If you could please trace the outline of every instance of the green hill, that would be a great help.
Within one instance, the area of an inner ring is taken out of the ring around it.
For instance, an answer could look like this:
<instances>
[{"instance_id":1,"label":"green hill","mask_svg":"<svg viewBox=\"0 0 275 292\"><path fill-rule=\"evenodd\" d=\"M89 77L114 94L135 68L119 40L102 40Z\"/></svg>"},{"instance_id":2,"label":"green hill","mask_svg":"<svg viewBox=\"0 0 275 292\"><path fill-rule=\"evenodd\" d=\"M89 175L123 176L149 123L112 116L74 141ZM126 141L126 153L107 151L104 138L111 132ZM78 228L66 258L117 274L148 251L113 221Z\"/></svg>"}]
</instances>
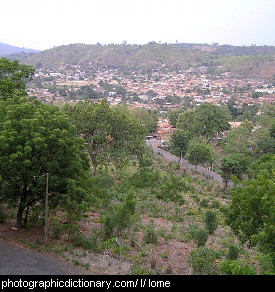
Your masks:
<instances>
[{"instance_id":1,"label":"green hill","mask_svg":"<svg viewBox=\"0 0 275 292\"><path fill-rule=\"evenodd\" d=\"M26 64L30 64L37 68L41 67L56 68L66 64L73 65L81 65L85 67L89 67L93 66L98 67L120 68L125 70L150 69L157 67L167 67L171 69L184 69L194 67L207 66L208 72L217 73L221 73L230 71L238 77L269 78L274 74L275 68L275 47L269 46L257 46L244 47L195 44L163 44L152 42L145 45L99 45L74 44L56 47L33 55L23 55L20 61Z\"/></svg>"}]
</instances>

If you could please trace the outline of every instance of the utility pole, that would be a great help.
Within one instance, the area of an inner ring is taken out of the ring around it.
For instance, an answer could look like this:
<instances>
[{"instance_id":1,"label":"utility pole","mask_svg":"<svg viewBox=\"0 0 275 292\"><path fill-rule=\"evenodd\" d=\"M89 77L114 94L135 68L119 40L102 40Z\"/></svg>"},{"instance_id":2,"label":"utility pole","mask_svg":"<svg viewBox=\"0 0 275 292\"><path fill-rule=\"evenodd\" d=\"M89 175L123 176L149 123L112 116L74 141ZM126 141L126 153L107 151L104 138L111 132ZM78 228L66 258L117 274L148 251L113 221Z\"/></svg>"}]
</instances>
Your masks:
<instances>
[{"instance_id":1,"label":"utility pole","mask_svg":"<svg viewBox=\"0 0 275 292\"><path fill-rule=\"evenodd\" d=\"M49 173L47 173L46 176L46 188L45 205L45 245L47 244L48 240L48 187Z\"/></svg>"}]
</instances>

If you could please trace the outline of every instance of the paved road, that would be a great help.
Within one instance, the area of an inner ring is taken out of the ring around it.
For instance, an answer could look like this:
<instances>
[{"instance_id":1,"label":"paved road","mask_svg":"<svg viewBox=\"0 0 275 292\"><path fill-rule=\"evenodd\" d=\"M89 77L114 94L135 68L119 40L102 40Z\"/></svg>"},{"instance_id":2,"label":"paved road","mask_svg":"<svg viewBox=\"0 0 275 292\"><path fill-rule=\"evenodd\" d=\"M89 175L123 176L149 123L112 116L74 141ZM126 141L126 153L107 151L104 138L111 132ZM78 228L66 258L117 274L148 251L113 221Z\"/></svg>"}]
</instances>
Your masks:
<instances>
[{"instance_id":1,"label":"paved road","mask_svg":"<svg viewBox=\"0 0 275 292\"><path fill-rule=\"evenodd\" d=\"M17 245L4 240L0 240L0 275L80 275L89 274L86 270L79 267L74 266L66 261L47 254L42 254L35 251L24 248Z\"/></svg>"},{"instance_id":2,"label":"paved road","mask_svg":"<svg viewBox=\"0 0 275 292\"><path fill-rule=\"evenodd\" d=\"M178 164L179 159L180 158L174 155L157 147L158 141L156 140L146 140L146 144L152 146L152 149L154 153L158 153L162 154L165 158L171 161L177 162ZM204 174L210 176L210 178L220 183L223 183L223 179L218 173L210 171L205 168L198 165L196 171ZM182 159L180 164L185 167L189 169L191 169L195 171L195 166L191 164L186 160ZM228 186L232 185L230 184L232 183L228 183Z\"/></svg>"}]
</instances>

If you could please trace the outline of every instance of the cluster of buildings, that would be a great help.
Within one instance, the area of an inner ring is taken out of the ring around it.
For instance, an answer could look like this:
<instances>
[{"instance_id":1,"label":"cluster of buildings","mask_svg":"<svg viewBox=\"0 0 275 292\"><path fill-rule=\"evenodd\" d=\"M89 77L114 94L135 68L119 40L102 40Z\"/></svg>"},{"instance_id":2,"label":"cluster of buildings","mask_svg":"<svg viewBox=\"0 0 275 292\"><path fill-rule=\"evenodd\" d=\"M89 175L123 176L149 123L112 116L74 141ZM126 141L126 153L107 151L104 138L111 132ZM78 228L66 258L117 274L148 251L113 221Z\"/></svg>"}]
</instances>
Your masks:
<instances>
[{"instance_id":1,"label":"cluster of buildings","mask_svg":"<svg viewBox=\"0 0 275 292\"><path fill-rule=\"evenodd\" d=\"M268 84L268 80L256 79L243 79L235 78L231 72L226 72L219 75L207 74L207 67L191 68L174 71L163 67L159 67L152 70L139 70L133 71L127 74L122 74L119 69L107 68L96 68L90 67L88 63L85 67L78 65L66 65L54 70L48 69L38 69L35 73L35 80L41 83L41 88L37 87L38 82L33 88L29 88L29 94L48 102L77 102L78 99L69 99L66 95L59 91L49 90L54 84L55 88L64 88L63 92L74 90L86 85L92 86L95 91L103 93L110 104L118 104L125 101L135 107L155 108L161 105L170 108L175 108L180 107L186 98L192 101L193 104L198 105L204 102L208 102L217 105L226 104L233 96L235 99L235 106L240 107L244 104L254 104L273 103L275 100L275 88ZM127 92L127 99L116 91L117 86L123 87ZM102 85L103 83L108 84L108 92ZM253 95L256 91L257 96Z\"/></svg>"}]
</instances>

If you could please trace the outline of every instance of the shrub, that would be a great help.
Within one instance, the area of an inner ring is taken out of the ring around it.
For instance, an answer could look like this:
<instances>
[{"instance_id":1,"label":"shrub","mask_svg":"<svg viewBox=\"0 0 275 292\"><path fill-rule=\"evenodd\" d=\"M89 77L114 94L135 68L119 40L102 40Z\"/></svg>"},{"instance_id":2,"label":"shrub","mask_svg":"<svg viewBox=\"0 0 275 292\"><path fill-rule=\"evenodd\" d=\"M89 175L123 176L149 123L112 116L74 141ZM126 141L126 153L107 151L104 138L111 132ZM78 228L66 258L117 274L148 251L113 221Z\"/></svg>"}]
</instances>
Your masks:
<instances>
[{"instance_id":1,"label":"shrub","mask_svg":"<svg viewBox=\"0 0 275 292\"><path fill-rule=\"evenodd\" d=\"M228 251L226 257L227 260L237 260L239 256L239 248L235 245L231 245L228 247Z\"/></svg>"},{"instance_id":2,"label":"shrub","mask_svg":"<svg viewBox=\"0 0 275 292\"><path fill-rule=\"evenodd\" d=\"M149 225L147 227L145 231L143 239L146 242L144 243L151 244L157 244L158 242L158 235L156 229L155 231L155 227L153 221L151 220Z\"/></svg>"},{"instance_id":3,"label":"shrub","mask_svg":"<svg viewBox=\"0 0 275 292\"><path fill-rule=\"evenodd\" d=\"M209 203L209 199L205 199L207 198L203 199L202 199L200 203L199 203L201 207L206 207L204 208L208 207Z\"/></svg>"},{"instance_id":4,"label":"shrub","mask_svg":"<svg viewBox=\"0 0 275 292\"><path fill-rule=\"evenodd\" d=\"M218 226L217 218L216 217L216 213L212 212L214 211L208 210L205 213L205 226L209 233L210 234L214 234L214 233Z\"/></svg>"},{"instance_id":5,"label":"shrub","mask_svg":"<svg viewBox=\"0 0 275 292\"><path fill-rule=\"evenodd\" d=\"M265 255L261 255L259 259L260 273L262 275L275 275L275 268L273 260L271 256L267 254L263 254Z\"/></svg>"},{"instance_id":6,"label":"shrub","mask_svg":"<svg viewBox=\"0 0 275 292\"><path fill-rule=\"evenodd\" d=\"M226 261L222 261L219 266L220 271L225 274L228 275L256 275L256 271L254 267L249 265L246 263L242 261L232 260L228 260Z\"/></svg>"},{"instance_id":7,"label":"shrub","mask_svg":"<svg viewBox=\"0 0 275 292\"><path fill-rule=\"evenodd\" d=\"M139 264L135 264L131 267L131 271L132 275L151 275L151 272L149 268L140 266Z\"/></svg>"},{"instance_id":8,"label":"shrub","mask_svg":"<svg viewBox=\"0 0 275 292\"><path fill-rule=\"evenodd\" d=\"M195 225L191 225L188 230L190 235L193 240L197 245L197 247L201 247L205 246L206 243L209 235L207 230L200 228Z\"/></svg>"},{"instance_id":9,"label":"shrub","mask_svg":"<svg viewBox=\"0 0 275 292\"><path fill-rule=\"evenodd\" d=\"M120 235L121 231L132 225L135 218L134 216L136 204L136 202L131 195L127 195L126 201L118 205L112 206L109 211L104 220L104 224L103 226L104 230L105 238L109 238L113 235L115 236Z\"/></svg>"},{"instance_id":10,"label":"shrub","mask_svg":"<svg viewBox=\"0 0 275 292\"><path fill-rule=\"evenodd\" d=\"M216 274L217 272L215 261L216 257L216 253L215 251L205 247L200 247L197 249L195 249L189 252L188 259L187 259L189 264L192 269L192 274L207 275Z\"/></svg>"}]
</instances>

